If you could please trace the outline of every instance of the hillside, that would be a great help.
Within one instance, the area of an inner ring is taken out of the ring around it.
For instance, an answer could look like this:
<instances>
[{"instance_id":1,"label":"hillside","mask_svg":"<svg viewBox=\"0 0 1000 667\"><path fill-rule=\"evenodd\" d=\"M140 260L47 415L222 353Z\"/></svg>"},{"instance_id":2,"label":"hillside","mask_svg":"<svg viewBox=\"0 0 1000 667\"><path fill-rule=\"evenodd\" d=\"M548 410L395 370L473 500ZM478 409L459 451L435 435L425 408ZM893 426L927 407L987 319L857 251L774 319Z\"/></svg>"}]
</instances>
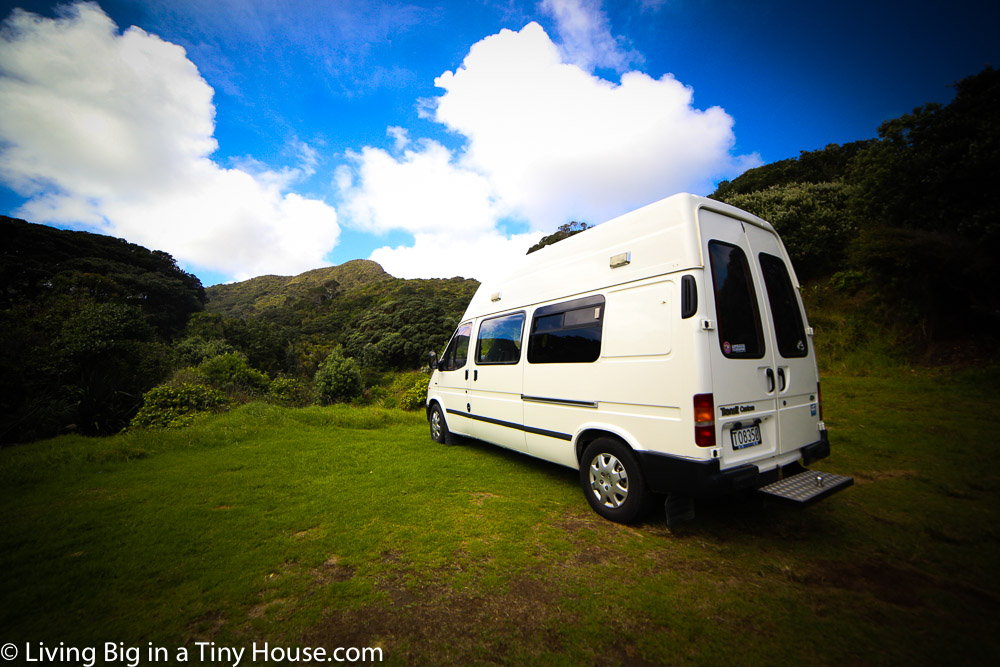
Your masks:
<instances>
[{"instance_id":1,"label":"hillside","mask_svg":"<svg viewBox=\"0 0 1000 667\"><path fill-rule=\"evenodd\" d=\"M125 303L139 307L148 320L163 336L175 334L183 328L190 313L202 310L206 293L197 277L180 269L171 255L112 237L88 232L63 230L0 215L0 238L4 239L0 253L0 307L7 308L20 303L58 294L86 295L96 301Z\"/></svg>"},{"instance_id":2,"label":"hillside","mask_svg":"<svg viewBox=\"0 0 1000 667\"><path fill-rule=\"evenodd\" d=\"M204 350L203 341L216 340L243 352L255 366L272 374L282 373L310 378L320 358L338 345L369 371L414 369L424 363L429 350L441 351L478 286L478 281L460 278L442 279L398 279L386 273L378 263L368 260L352 260L338 266L315 269L296 276L263 276L236 283L208 287L206 313L193 320L188 336L202 341L191 345Z\"/></svg>"},{"instance_id":3,"label":"hillside","mask_svg":"<svg viewBox=\"0 0 1000 667\"><path fill-rule=\"evenodd\" d=\"M349 290L366 285L393 280L375 261L359 259L346 262L341 265L316 269L294 276L266 275L235 283L212 286L206 289L210 312L234 316L258 315L272 308L294 307L301 301L322 304Z\"/></svg>"},{"instance_id":4,"label":"hillside","mask_svg":"<svg viewBox=\"0 0 1000 667\"><path fill-rule=\"evenodd\" d=\"M181 270L169 254L98 234L63 230L0 216L0 384L0 442L20 441L50 435L67 428L89 434L115 432L125 425L141 404L141 395L169 374L169 344L183 332L191 315L203 309L204 291L198 278Z\"/></svg>"},{"instance_id":5,"label":"hillside","mask_svg":"<svg viewBox=\"0 0 1000 667\"><path fill-rule=\"evenodd\" d=\"M878 127L878 139L828 147L747 171L735 180L722 182L712 196L769 220L783 238L804 288L803 295L827 358L839 358L863 368L879 357L905 361L958 361L943 350L993 349L1000 320L1000 298L988 278L994 270L994 245L1000 238L1000 126L994 121L1000 100L1000 72L990 67L955 84L956 96L948 105L928 104Z\"/></svg>"}]
</instances>

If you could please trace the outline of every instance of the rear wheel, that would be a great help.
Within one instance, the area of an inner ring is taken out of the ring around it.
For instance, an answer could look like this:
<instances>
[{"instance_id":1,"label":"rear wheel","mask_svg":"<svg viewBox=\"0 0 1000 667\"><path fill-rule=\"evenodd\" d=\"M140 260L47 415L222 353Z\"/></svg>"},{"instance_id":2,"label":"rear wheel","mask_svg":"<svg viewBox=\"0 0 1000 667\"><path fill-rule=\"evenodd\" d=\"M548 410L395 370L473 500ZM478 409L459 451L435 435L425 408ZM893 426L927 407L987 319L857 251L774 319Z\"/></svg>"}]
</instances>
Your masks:
<instances>
[{"instance_id":1,"label":"rear wheel","mask_svg":"<svg viewBox=\"0 0 1000 667\"><path fill-rule=\"evenodd\" d=\"M434 441L443 444L447 444L449 437L449 432L442 410L436 402L432 407L429 416L429 421L431 436Z\"/></svg>"},{"instance_id":2,"label":"rear wheel","mask_svg":"<svg viewBox=\"0 0 1000 667\"><path fill-rule=\"evenodd\" d=\"M631 523L639 517L645 505L647 491L637 462L631 449L618 440L606 436L595 440L587 446L581 459L580 482L585 495L592 508L604 518L621 523Z\"/></svg>"}]
</instances>

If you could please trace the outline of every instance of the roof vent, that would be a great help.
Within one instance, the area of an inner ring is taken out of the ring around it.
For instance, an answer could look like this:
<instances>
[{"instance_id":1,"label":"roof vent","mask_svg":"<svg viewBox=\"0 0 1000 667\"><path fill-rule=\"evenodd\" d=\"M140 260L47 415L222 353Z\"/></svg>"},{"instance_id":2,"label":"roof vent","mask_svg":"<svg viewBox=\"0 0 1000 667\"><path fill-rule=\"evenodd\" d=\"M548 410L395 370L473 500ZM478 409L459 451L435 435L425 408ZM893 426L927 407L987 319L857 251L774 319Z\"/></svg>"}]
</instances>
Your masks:
<instances>
[{"instance_id":1,"label":"roof vent","mask_svg":"<svg viewBox=\"0 0 1000 667\"><path fill-rule=\"evenodd\" d=\"M496 302L501 300L501 292L498 291L491 294L491 300L492 302Z\"/></svg>"}]
</instances>

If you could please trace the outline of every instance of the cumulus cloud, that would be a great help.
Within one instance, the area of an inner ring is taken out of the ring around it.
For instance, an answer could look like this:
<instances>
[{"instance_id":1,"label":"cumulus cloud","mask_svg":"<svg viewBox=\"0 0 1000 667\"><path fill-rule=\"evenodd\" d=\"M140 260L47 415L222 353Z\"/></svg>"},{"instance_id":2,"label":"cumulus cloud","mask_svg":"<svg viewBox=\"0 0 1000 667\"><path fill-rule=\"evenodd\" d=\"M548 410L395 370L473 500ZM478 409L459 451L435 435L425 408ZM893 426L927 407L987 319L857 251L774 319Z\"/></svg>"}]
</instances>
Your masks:
<instances>
[{"instance_id":1,"label":"cumulus cloud","mask_svg":"<svg viewBox=\"0 0 1000 667\"><path fill-rule=\"evenodd\" d=\"M437 233L459 238L471 238L493 229L498 219L498 211L493 201L491 185L484 176L455 164L450 150L435 141L422 140L413 148L407 148L397 157L382 149L366 147L359 153L348 153L355 170L343 166L337 174L337 180L343 199L341 209L355 227L378 233L401 229L415 234Z\"/></svg>"},{"instance_id":2,"label":"cumulus cloud","mask_svg":"<svg viewBox=\"0 0 1000 667\"><path fill-rule=\"evenodd\" d=\"M215 150L213 93L183 49L133 26L120 34L114 22L95 4L84 3L63 9L60 18L49 19L15 9L0 34L0 178L29 200L16 214L36 222L78 224L171 253L183 263L241 278L268 272L291 273L318 267L339 238L336 212L325 203L284 192L291 182L316 168L316 152L300 141L291 146L300 165L277 172L247 160L227 170L209 159Z\"/></svg>"},{"instance_id":3,"label":"cumulus cloud","mask_svg":"<svg viewBox=\"0 0 1000 667\"><path fill-rule=\"evenodd\" d=\"M474 45L458 70L444 73L435 83L446 92L437 99L435 119L468 138L462 164L487 176L503 204L539 227L549 229L573 217L595 223L679 191L709 192L717 178L733 176L759 160L754 156L734 156L731 152L734 145L733 120L721 107L700 110L693 106L693 91L668 74L656 79L635 70L622 75L619 83L612 83L564 62L554 43L539 25L533 22L518 32L505 30Z\"/></svg>"},{"instance_id":4,"label":"cumulus cloud","mask_svg":"<svg viewBox=\"0 0 1000 667\"><path fill-rule=\"evenodd\" d=\"M472 266L472 275L481 279L487 271L516 260L541 234L573 219L597 223L677 192L710 193L717 179L731 177L760 162L758 155L734 156L733 119L719 106L703 110L693 106L693 91L668 74L656 79L635 70L623 74L618 83L607 81L572 63L536 22L518 31L504 30L473 45L459 69L442 74L434 83L445 92L429 103L430 117L466 139L464 150L453 152L431 140L413 143L401 128L389 128L400 155L371 147L351 156L354 164L339 175L346 205L341 210L356 226L375 231L404 230L416 235L413 247L381 248L371 256L397 275L403 275L422 253L427 259L423 275L452 276ZM501 220L519 220L534 233L509 238L496 231Z\"/></svg>"},{"instance_id":5,"label":"cumulus cloud","mask_svg":"<svg viewBox=\"0 0 1000 667\"><path fill-rule=\"evenodd\" d=\"M418 233L412 246L384 247L375 250L370 258L380 264L392 275L403 278L450 277L473 277L481 281L504 274L513 263L524 256L528 248L539 240L539 235L530 233L507 236L492 228L474 238L467 237L459 238L439 233Z\"/></svg>"}]
</instances>

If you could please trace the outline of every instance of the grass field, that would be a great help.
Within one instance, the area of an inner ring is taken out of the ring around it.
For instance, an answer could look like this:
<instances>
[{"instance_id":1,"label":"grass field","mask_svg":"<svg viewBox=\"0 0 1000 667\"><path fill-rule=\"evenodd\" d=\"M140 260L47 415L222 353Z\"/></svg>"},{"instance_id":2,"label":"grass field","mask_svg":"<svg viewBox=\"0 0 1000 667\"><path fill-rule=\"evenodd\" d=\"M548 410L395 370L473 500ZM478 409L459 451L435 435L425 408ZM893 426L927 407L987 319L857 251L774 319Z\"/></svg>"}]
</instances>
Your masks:
<instances>
[{"instance_id":1,"label":"grass field","mask_svg":"<svg viewBox=\"0 0 1000 667\"><path fill-rule=\"evenodd\" d=\"M149 647L189 650L188 664L234 664L221 651L199 660L199 651L244 646L243 664L250 664L249 647L380 647L389 664L525 663L530 664L1000 664L1000 486L995 418L1000 414L997 374L904 373L883 377L825 377L822 396L834 454L814 467L855 477L855 486L804 511L742 497L698 507L698 520L670 531L658 513L633 528L605 522L590 511L578 487L575 472L474 442L450 447L431 442L422 414L349 407L289 409L254 403L178 431L135 432L104 439L68 437L0 450L0 643L38 652L41 647L97 647L99 663L105 641L140 650L134 664L150 664Z\"/></svg>"}]
</instances>

